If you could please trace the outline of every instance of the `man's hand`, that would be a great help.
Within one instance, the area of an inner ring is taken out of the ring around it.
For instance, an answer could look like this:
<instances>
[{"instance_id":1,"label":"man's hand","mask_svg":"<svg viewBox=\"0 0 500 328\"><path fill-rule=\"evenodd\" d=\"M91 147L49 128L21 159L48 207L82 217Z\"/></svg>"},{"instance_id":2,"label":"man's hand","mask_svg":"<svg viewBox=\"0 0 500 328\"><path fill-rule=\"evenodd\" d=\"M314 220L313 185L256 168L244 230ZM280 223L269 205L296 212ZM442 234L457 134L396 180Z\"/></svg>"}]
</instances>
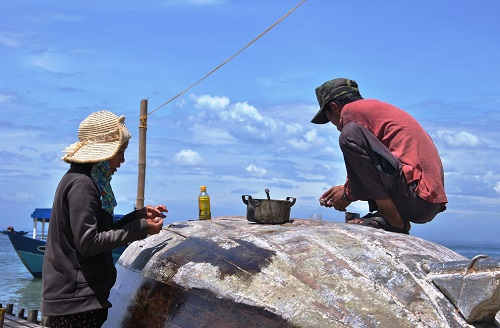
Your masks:
<instances>
[{"instance_id":1,"label":"man's hand","mask_svg":"<svg viewBox=\"0 0 500 328\"><path fill-rule=\"evenodd\" d=\"M344 198L344 185L337 185L339 186L334 186L327 191L321 196L319 200L321 205L328 207L333 207L339 211L345 211L346 209L352 202Z\"/></svg>"}]
</instances>

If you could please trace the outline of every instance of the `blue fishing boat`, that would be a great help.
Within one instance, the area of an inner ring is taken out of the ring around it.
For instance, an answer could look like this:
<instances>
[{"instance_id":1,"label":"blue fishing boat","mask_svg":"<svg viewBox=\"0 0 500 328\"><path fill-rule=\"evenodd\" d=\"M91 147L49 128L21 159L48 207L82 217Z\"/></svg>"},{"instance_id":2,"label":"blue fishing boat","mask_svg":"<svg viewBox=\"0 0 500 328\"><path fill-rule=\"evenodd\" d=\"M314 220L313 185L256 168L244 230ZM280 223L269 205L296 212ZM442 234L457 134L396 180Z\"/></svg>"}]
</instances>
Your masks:
<instances>
[{"instance_id":1,"label":"blue fishing boat","mask_svg":"<svg viewBox=\"0 0 500 328\"><path fill-rule=\"evenodd\" d=\"M41 278L42 274L43 257L45 252L46 241L49 221L50 221L51 208L36 208L31 215L34 224L32 237L26 236L26 234L6 230L1 232L8 236L17 254L29 272L36 278ZM127 246L122 246L112 250L113 259L115 263ZM114 217L115 221L120 219L124 216L116 214ZM42 227L39 229L39 224Z\"/></svg>"},{"instance_id":2,"label":"blue fishing boat","mask_svg":"<svg viewBox=\"0 0 500 328\"><path fill-rule=\"evenodd\" d=\"M10 226L5 230L0 231L0 233L5 234L6 234L10 232L15 232L13 233L24 235L28 233L28 231L22 230L17 231L12 227Z\"/></svg>"}]
</instances>

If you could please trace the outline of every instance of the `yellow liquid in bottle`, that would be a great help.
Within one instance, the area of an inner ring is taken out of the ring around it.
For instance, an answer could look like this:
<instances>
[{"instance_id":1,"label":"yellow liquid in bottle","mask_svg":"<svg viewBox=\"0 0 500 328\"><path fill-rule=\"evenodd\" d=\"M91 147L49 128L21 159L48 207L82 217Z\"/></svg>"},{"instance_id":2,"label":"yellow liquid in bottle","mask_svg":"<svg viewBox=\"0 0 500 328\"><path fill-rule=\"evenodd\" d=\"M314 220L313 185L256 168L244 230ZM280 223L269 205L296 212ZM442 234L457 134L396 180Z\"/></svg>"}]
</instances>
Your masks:
<instances>
[{"instance_id":1,"label":"yellow liquid in bottle","mask_svg":"<svg viewBox=\"0 0 500 328\"><path fill-rule=\"evenodd\" d=\"M209 220L211 219L210 198L208 194L206 192L206 186L204 189L202 186L200 196L198 197L199 209L199 219L202 220Z\"/></svg>"}]
</instances>

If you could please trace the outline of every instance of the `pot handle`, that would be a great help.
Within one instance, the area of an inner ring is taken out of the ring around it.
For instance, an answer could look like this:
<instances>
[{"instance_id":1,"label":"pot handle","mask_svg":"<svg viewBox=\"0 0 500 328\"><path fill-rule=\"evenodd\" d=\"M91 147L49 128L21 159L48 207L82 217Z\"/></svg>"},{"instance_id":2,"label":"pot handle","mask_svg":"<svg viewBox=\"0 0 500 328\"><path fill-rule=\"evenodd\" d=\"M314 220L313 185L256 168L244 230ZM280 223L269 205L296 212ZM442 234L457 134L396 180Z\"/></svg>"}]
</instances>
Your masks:
<instances>
[{"instance_id":1,"label":"pot handle","mask_svg":"<svg viewBox=\"0 0 500 328\"><path fill-rule=\"evenodd\" d=\"M247 206L248 204L249 200L251 203L252 197L249 195L242 195L242 200ZM246 199L247 198L249 199Z\"/></svg>"},{"instance_id":2,"label":"pot handle","mask_svg":"<svg viewBox=\"0 0 500 328\"><path fill-rule=\"evenodd\" d=\"M295 204L296 200L296 198L294 197L288 197L287 196L286 201L290 201L290 207L291 207ZM292 201L289 200L291 199Z\"/></svg>"}]
</instances>

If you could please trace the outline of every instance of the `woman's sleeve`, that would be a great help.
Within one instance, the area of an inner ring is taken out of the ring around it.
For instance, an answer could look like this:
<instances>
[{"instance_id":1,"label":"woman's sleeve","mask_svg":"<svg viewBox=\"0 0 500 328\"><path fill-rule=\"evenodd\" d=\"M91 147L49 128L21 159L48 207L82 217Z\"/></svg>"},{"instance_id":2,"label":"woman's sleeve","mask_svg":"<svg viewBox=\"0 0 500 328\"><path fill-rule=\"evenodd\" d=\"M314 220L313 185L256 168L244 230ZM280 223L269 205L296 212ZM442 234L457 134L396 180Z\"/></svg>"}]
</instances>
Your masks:
<instances>
[{"instance_id":1,"label":"woman's sleeve","mask_svg":"<svg viewBox=\"0 0 500 328\"><path fill-rule=\"evenodd\" d=\"M90 256L104 252L123 245L130 242L147 237L148 227L146 220L131 221L125 224L118 229L100 232L99 233L97 221L101 219L101 205L99 192L90 178L84 178L75 180L68 193L68 200L70 216L70 221L74 244L79 253L85 256Z\"/></svg>"}]
</instances>

